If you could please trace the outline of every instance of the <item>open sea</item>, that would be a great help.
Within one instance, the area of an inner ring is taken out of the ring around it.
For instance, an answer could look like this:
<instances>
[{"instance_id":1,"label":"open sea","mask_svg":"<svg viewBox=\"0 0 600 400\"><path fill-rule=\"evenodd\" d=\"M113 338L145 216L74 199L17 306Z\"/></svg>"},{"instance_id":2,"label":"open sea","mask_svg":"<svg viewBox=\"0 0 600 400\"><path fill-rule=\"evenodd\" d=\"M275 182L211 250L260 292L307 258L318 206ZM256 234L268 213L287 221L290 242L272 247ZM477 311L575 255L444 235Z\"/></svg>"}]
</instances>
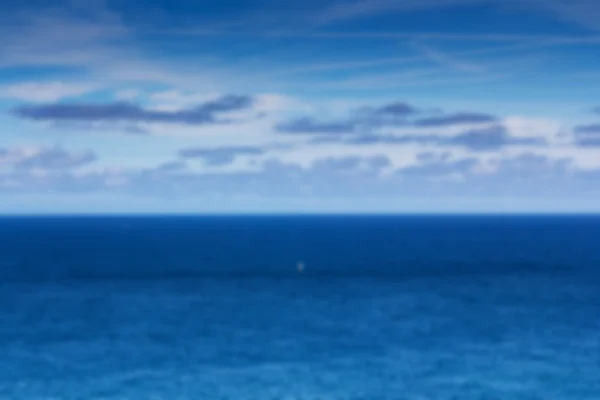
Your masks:
<instances>
[{"instance_id":1,"label":"open sea","mask_svg":"<svg viewBox=\"0 0 600 400\"><path fill-rule=\"evenodd\" d=\"M88 400L600 400L600 216L254 216L256 217L0 217L0 400Z\"/></svg>"}]
</instances>

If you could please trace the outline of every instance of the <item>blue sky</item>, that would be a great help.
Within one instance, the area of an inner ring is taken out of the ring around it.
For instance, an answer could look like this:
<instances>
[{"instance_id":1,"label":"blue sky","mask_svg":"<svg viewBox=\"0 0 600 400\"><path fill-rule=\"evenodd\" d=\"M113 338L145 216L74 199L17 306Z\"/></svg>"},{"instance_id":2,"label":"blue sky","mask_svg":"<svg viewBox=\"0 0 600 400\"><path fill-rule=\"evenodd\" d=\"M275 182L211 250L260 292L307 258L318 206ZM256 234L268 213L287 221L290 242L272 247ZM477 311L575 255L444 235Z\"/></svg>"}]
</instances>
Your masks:
<instances>
[{"instance_id":1,"label":"blue sky","mask_svg":"<svg viewBox=\"0 0 600 400\"><path fill-rule=\"evenodd\" d=\"M272 0L241 1L89 0L53 1L28 0L0 5L0 213L246 212L600 212L600 3L586 0L376 0L283 2Z\"/></svg>"}]
</instances>

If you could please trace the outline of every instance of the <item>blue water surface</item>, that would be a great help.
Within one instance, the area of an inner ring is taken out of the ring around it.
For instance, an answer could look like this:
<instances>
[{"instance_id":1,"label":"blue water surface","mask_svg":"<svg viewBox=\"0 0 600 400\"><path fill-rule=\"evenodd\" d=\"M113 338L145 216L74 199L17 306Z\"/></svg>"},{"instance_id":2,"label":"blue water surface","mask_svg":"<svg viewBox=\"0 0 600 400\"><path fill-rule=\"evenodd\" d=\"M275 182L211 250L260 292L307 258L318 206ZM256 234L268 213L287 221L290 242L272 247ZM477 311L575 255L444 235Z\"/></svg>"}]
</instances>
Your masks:
<instances>
[{"instance_id":1,"label":"blue water surface","mask_svg":"<svg viewBox=\"0 0 600 400\"><path fill-rule=\"evenodd\" d=\"M483 217L315 216L229 217L30 217L0 218L0 399L116 399L355 400L484 400L600 400L600 216ZM296 269L299 260L306 266L302 274Z\"/></svg>"}]
</instances>

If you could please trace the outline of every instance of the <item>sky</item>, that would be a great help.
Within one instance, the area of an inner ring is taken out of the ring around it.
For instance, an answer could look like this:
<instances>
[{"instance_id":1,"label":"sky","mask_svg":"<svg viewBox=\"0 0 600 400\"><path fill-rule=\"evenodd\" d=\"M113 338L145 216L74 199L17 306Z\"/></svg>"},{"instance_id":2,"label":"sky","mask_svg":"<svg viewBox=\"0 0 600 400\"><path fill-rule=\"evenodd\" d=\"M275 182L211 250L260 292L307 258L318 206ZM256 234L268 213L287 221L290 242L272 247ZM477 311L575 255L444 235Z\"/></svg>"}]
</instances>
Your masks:
<instances>
[{"instance_id":1,"label":"sky","mask_svg":"<svg viewBox=\"0 0 600 400\"><path fill-rule=\"evenodd\" d=\"M0 214L79 213L310 213L326 212L459 213L481 212L600 212L600 2L593 0L313 0L290 2L271 0L137 0L27 0L0 4Z\"/></svg>"}]
</instances>

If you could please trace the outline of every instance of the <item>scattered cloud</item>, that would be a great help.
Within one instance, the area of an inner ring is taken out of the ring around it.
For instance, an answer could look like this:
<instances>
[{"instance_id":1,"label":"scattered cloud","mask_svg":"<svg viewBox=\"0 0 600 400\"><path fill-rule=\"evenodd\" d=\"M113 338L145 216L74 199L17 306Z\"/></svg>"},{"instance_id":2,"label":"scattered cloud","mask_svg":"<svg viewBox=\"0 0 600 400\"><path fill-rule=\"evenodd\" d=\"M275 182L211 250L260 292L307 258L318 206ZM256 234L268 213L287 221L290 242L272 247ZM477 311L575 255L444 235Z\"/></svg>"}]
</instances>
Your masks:
<instances>
[{"instance_id":1,"label":"scattered cloud","mask_svg":"<svg viewBox=\"0 0 600 400\"><path fill-rule=\"evenodd\" d=\"M349 172L359 170L377 172L381 171L384 168L392 165L388 156L381 155L360 157L358 156L334 157L330 157L316 160L312 165L313 169L322 171L339 172Z\"/></svg>"},{"instance_id":2,"label":"scattered cloud","mask_svg":"<svg viewBox=\"0 0 600 400\"><path fill-rule=\"evenodd\" d=\"M230 164L239 156L259 156L265 154L265 149L257 147L247 146L229 146L227 147L205 148L187 148L179 151L179 156L188 159L201 159L206 165L213 166L220 166Z\"/></svg>"},{"instance_id":3,"label":"scattered cloud","mask_svg":"<svg viewBox=\"0 0 600 400\"><path fill-rule=\"evenodd\" d=\"M414 145L444 148L461 148L473 152L490 152L509 147L544 147L548 145L547 135L541 135L539 131L540 121L534 124L528 119L508 119L506 124L502 123L500 118L488 113L472 112L445 113L439 110L424 111L402 101L381 106L356 108L351 112L349 117L328 120L311 117L304 117L293 119L275 126L275 131L281 133L305 134L311 136L309 143L316 145L343 144L351 146L402 145ZM543 127L547 127L547 121L543 121ZM513 134L512 128L516 128L517 134ZM532 131L531 126L537 128Z\"/></svg>"},{"instance_id":4,"label":"scattered cloud","mask_svg":"<svg viewBox=\"0 0 600 400\"><path fill-rule=\"evenodd\" d=\"M475 156L463 157L447 152L420 153L413 163L395 169L387 155L321 157L304 166L275 159L266 159L254 170L227 172L195 171L180 163L169 163L141 169L99 168L92 170L57 169L43 170L17 168L8 173L0 173L0 186L4 193L53 192L117 193L156 198L168 198L184 196L190 200L198 196L219 196L224 199L234 196L255 196L272 199L283 198L350 198L355 199L376 197L397 199L401 195L482 195L487 196L510 195L543 196L547 195L568 196L565 188L593 190L600 190L600 186L589 185L600 177L600 169L583 171L571 169L571 160L526 153L513 156L500 156L485 160Z\"/></svg>"},{"instance_id":5,"label":"scattered cloud","mask_svg":"<svg viewBox=\"0 0 600 400\"><path fill-rule=\"evenodd\" d=\"M90 84L68 83L55 81L53 82L35 82L21 83L0 87L0 97L3 97L17 100L31 102L55 102L61 99L80 96L94 90L95 86Z\"/></svg>"},{"instance_id":6,"label":"scattered cloud","mask_svg":"<svg viewBox=\"0 0 600 400\"><path fill-rule=\"evenodd\" d=\"M154 169L155 171L164 172L173 172L180 171L184 170L187 166L188 165L184 162L179 161L175 161L173 162L169 162L160 164Z\"/></svg>"},{"instance_id":7,"label":"scattered cloud","mask_svg":"<svg viewBox=\"0 0 600 400\"><path fill-rule=\"evenodd\" d=\"M481 34L468 27L454 33L385 31L385 24L362 24L349 21L380 15L484 4L503 7L500 0L363 0L312 2L298 8L310 9L311 17L288 14L289 19L299 23L280 28L248 24L241 31L202 28L209 35L220 35L223 47L203 47L205 41L182 28L182 37L170 37L153 23L173 16L157 16L157 20L124 16L110 10L105 1L69 1L69 5L0 17L4 45L0 47L0 68L8 72L0 88L0 98L25 102L10 113L21 120L45 122L22 130L19 121L8 120L7 143L27 137L29 129L53 127L34 147L0 148L0 187L32 190L123 192L141 194L185 193L192 195L211 193L244 193L252 195L332 196L417 193L431 183L490 193L565 188L582 177L600 176L597 150L600 146L600 125L580 125L559 138L557 119L534 121L532 114L545 107L560 112L561 106L542 100L527 109L528 117L499 118L518 107L481 82L498 78L484 72L498 59L510 63L506 91L526 85L528 90L537 90L537 71L513 68L514 61L525 50L560 44L557 56L580 62L588 49L571 45L597 46L599 35L570 36L557 28L554 34ZM74 152L58 146L47 146L59 137L57 129L132 133L141 137L119 139L142 144L134 151L137 161L126 160L117 143L80 136L67 139L88 140L89 147L108 154L111 162L129 165L147 161L151 166L105 168L94 151ZM526 0L525 8L546 9L567 20L595 29L599 7L583 0ZM489 104L454 108L485 112L428 111L403 102L373 104L401 85L407 97L412 93L434 101L444 98L450 108L463 101L482 84L477 96ZM250 54L246 35L285 45L264 46L273 53ZM360 107L356 99L333 99L333 93L346 93L359 90L361 100L372 106ZM335 52L336 40L355 40L356 47ZM347 102L332 114L321 113L323 104ZM418 52L403 55L405 41L419 41ZM447 83L465 91L437 93ZM199 139L191 137L201 125L211 125ZM230 87L236 93L269 92L250 96L225 95ZM73 98L89 95L99 103L82 103ZM297 102L298 93L307 93L307 99ZM173 156L180 149L174 162L159 163ZM333 29L338 22L351 31ZM282 141L278 149L269 146L273 141ZM297 79L286 79L291 74L305 74ZM440 65L429 69L428 60ZM303 29L308 20L314 29ZM182 39L173 47L171 39Z\"/></svg>"},{"instance_id":8,"label":"scattered cloud","mask_svg":"<svg viewBox=\"0 0 600 400\"><path fill-rule=\"evenodd\" d=\"M16 168L24 168L28 169L33 168L57 170L76 168L89 164L97 160L96 154L90 151L79 153L71 153L66 151L66 150L55 147L56 148L43 149L36 153L22 160L16 164Z\"/></svg>"},{"instance_id":9,"label":"scattered cloud","mask_svg":"<svg viewBox=\"0 0 600 400\"><path fill-rule=\"evenodd\" d=\"M483 152L489 152L512 146L532 146L543 147L547 145L546 138L539 136L513 136L504 125L494 125L487 128L469 130L456 134L418 133L405 134L371 133L352 135L317 137L310 142L316 144L338 143L350 145L375 145L379 144L402 145L414 144L441 147L461 147L470 151Z\"/></svg>"},{"instance_id":10,"label":"scattered cloud","mask_svg":"<svg viewBox=\"0 0 600 400\"><path fill-rule=\"evenodd\" d=\"M500 158L495 160L496 168L505 177L522 180L534 179L534 181L541 178L558 178L565 177L569 172L569 168L573 161L568 157L553 158L543 155L530 153L526 153L508 158Z\"/></svg>"},{"instance_id":11,"label":"scattered cloud","mask_svg":"<svg viewBox=\"0 0 600 400\"><path fill-rule=\"evenodd\" d=\"M126 122L90 121L58 120L56 121L49 121L47 126L54 131L67 132L74 132L115 133L121 133L133 135L146 135L150 134L149 130L139 124Z\"/></svg>"},{"instance_id":12,"label":"scattered cloud","mask_svg":"<svg viewBox=\"0 0 600 400\"><path fill-rule=\"evenodd\" d=\"M575 142L578 146L585 147L600 147L600 124L592 124L590 125L579 125L574 128L574 134Z\"/></svg>"},{"instance_id":13,"label":"scattered cloud","mask_svg":"<svg viewBox=\"0 0 600 400\"><path fill-rule=\"evenodd\" d=\"M404 102L396 102L377 107L365 107L356 111L357 125L378 126L388 126L401 125L406 123L406 118L416 114L420 111L411 105Z\"/></svg>"},{"instance_id":14,"label":"scattered cloud","mask_svg":"<svg viewBox=\"0 0 600 400\"><path fill-rule=\"evenodd\" d=\"M476 157L453 159L450 153L437 153L427 152L425 153L420 153L417 157L418 162L412 165L400 169L396 171L397 175L404 178L426 178L430 177L437 178L455 177L463 178L465 174L470 173L480 162Z\"/></svg>"},{"instance_id":15,"label":"scattered cloud","mask_svg":"<svg viewBox=\"0 0 600 400\"><path fill-rule=\"evenodd\" d=\"M57 147L35 147L25 148L0 148L0 168L18 170L36 170L40 171L65 170L75 169L92 163L97 160L97 156L93 151L75 152L70 152L64 149Z\"/></svg>"},{"instance_id":16,"label":"scattered cloud","mask_svg":"<svg viewBox=\"0 0 600 400\"><path fill-rule=\"evenodd\" d=\"M580 125L575 127L575 131L576 133L585 134L600 134L600 124L593 124L589 125Z\"/></svg>"},{"instance_id":17,"label":"scattered cloud","mask_svg":"<svg viewBox=\"0 0 600 400\"><path fill-rule=\"evenodd\" d=\"M26 105L15 108L12 113L19 118L37 121L54 121L119 122L171 123L194 125L226 123L231 120L220 118L219 114L251 108L254 100L248 96L227 95L204 103L196 107L174 111L164 111L148 109L131 103L122 102L103 104L61 103L38 105Z\"/></svg>"},{"instance_id":18,"label":"scattered cloud","mask_svg":"<svg viewBox=\"0 0 600 400\"><path fill-rule=\"evenodd\" d=\"M500 121L497 117L486 113L464 112L449 114L434 115L415 119L410 118L419 115L423 115L425 112L403 102L398 102L376 107L364 107L353 110L347 118L333 120L320 120L314 117L301 117L277 124L275 130L281 133L314 134L342 134L363 133L362 139L366 141L374 138L366 133L378 128L391 127L403 127L441 128L457 126L491 124ZM394 140L389 136L387 140Z\"/></svg>"},{"instance_id":19,"label":"scattered cloud","mask_svg":"<svg viewBox=\"0 0 600 400\"><path fill-rule=\"evenodd\" d=\"M284 133L318 134L327 134L348 133L354 131L355 127L355 123L352 121L337 121L327 122L319 121L313 118L307 117L295 119L278 124L275 128L277 132Z\"/></svg>"},{"instance_id":20,"label":"scattered cloud","mask_svg":"<svg viewBox=\"0 0 600 400\"><path fill-rule=\"evenodd\" d=\"M439 143L442 144L462 146L473 151L493 151L508 146L516 145L517 146L543 146L547 143L543 138L535 137L512 137L503 126L496 126L487 129L473 130L453 136Z\"/></svg>"},{"instance_id":21,"label":"scattered cloud","mask_svg":"<svg viewBox=\"0 0 600 400\"><path fill-rule=\"evenodd\" d=\"M345 138L340 138L341 140L336 141L356 145L388 144L434 144L439 143L443 140L442 136L434 134L405 134L401 135L381 134L369 134L362 134Z\"/></svg>"},{"instance_id":22,"label":"scattered cloud","mask_svg":"<svg viewBox=\"0 0 600 400\"><path fill-rule=\"evenodd\" d=\"M415 126L424 127L440 127L460 125L493 123L499 120L495 116L483 113L466 112L430 117L417 120L414 123Z\"/></svg>"},{"instance_id":23,"label":"scattered cloud","mask_svg":"<svg viewBox=\"0 0 600 400\"><path fill-rule=\"evenodd\" d=\"M395 102L374 107L363 107L352 111L349 116L341 120L325 121L321 121L312 117L303 117L290 120L276 125L275 130L281 133L316 134L336 134L351 133L358 130L362 130L388 126L402 125L407 123L407 117L412 115L418 113L417 109L411 105L403 102Z\"/></svg>"}]
</instances>

